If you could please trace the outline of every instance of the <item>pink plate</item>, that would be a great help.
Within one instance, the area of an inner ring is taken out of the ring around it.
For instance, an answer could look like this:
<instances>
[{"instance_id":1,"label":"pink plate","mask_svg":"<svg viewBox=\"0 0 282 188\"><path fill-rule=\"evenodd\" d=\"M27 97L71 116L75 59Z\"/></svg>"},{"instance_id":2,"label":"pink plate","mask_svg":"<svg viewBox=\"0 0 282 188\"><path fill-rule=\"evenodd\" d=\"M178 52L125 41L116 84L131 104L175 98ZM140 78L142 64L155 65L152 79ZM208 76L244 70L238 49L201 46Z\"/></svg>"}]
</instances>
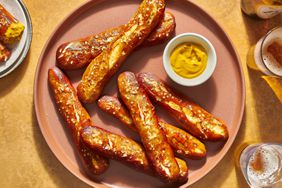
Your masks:
<instances>
[{"instance_id":1,"label":"pink plate","mask_svg":"<svg viewBox=\"0 0 282 188\"><path fill-rule=\"evenodd\" d=\"M224 120L228 126L230 137L225 144L219 143L207 143L208 155L206 159L197 161L187 160L189 167L189 179L187 183L181 186L186 187L194 183L205 175L224 157L234 140L240 126L244 109L245 95L245 88L243 76L238 56L235 50L226 34L213 18L200 8L189 1L183 0L169 1L167 9L175 15L176 21L176 34L188 32L198 33L206 37L214 46L218 57L218 61L216 69L212 77L205 83L199 86L188 88L175 84L168 78L162 65L162 53L166 44L145 48L141 48L133 52L125 62L118 74L124 71L143 72L152 72L168 82L168 84L190 97L214 115ZM93 0L85 3L73 12L61 23L50 37L41 53L35 77L34 96L35 108L38 121L44 137L50 148L62 164L77 177L89 185L97 187L105 187L109 186L122 187L173 187L176 185L169 185L161 182L159 179L143 174L112 160L110 167L107 172L100 176L91 179L85 174L79 161L77 155L70 133L65 126L64 122L60 117L55 105L52 94L48 88L47 72L49 68L55 66L55 53L58 46L64 42L80 38L126 23L137 8L141 1L123 0ZM116 133L130 137L138 140L137 134L126 128L115 119L104 113L98 109L96 104L86 106L91 115L94 122L99 126ZM109 95L117 95L116 74L107 85L103 93ZM76 86L82 75L82 71L72 71L67 73L73 83ZM168 115L168 114L157 106L157 114L172 124L177 124Z\"/></svg>"}]
</instances>

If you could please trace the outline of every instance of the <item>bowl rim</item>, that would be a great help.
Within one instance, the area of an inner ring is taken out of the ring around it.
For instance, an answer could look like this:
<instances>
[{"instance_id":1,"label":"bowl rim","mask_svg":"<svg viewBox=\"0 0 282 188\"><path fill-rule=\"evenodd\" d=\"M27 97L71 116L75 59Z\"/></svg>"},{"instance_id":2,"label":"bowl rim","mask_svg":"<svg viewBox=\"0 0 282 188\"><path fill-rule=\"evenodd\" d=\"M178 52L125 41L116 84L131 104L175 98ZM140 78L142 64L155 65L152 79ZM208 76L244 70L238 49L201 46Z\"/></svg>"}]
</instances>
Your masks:
<instances>
[{"instance_id":1,"label":"bowl rim","mask_svg":"<svg viewBox=\"0 0 282 188\"><path fill-rule=\"evenodd\" d=\"M197 33L194 33L191 32L187 33L183 33L176 36L169 41L166 46L163 53L163 65L165 70L167 74L170 78L171 79L178 84L185 86L197 86L202 84L208 80L212 75L216 67L217 61L217 57L215 49L211 42L205 37L204 36ZM176 73L175 73L170 64L169 58L170 52L171 51L178 45L185 42L191 42L189 39L187 40L187 37L188 38L193 39L192 38L194 39L193 43L198 43L194 40L199 41L200 45L204 47L208 54L208 63L203 73L198 76L194 78L188 78L182 77ZM185 38L186 38L186 39L181 40L179 39ZM201 45L205 43L205 46ZM176 46L173 48L172 50L172 46Z\"/></svg>"}]
</instances>

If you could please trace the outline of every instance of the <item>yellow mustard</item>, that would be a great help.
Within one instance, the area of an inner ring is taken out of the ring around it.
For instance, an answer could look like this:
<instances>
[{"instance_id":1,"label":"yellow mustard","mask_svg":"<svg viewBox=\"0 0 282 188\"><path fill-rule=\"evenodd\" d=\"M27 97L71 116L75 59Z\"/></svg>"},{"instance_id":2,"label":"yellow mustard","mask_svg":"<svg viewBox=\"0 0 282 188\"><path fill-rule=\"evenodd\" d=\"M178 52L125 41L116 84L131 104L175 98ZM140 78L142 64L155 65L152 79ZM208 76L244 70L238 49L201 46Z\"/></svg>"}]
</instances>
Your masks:
<instances>
[{"instance_id":1,"label":"yellow mustard","mask_svg":"<svg viewBox=\"0 0 282 188\"><path fill-rule=\"evenodd\" d=\"M22 23L18 22L14 22L10 24L5 33L5 35L4 42L7 43L12 43L20 39L25 27L24 26Z\"/></svg>"},{"instance_id":2,"label":"yellow mustard","mask_svg":"<svg viewBox=\"0 0 282 188\"><path fill-rule=\"evenodd\" d=\"M173 50L173 51L170 56L170 62L172 67L176 74L180 75L181 77L188 78L194 78L198 76L205 70L207 63L208 56L204 48L201 46L197 44L193 43L184 43L179 45Z\"/></svg>"}]
</instances>

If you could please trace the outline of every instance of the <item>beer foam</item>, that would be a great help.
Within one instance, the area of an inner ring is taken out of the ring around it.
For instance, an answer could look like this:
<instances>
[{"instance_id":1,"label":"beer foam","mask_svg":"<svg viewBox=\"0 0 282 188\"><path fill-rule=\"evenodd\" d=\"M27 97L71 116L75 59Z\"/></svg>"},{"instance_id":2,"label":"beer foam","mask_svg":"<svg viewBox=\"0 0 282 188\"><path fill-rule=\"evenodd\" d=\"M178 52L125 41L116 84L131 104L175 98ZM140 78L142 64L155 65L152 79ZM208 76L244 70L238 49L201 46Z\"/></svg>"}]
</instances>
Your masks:
<instances>
[{"instance_id":1,"label":"beer foam","mask_svg":"<svg viewBox=\"0 0 282 188\"><path fill-rule=\"evenodd\" d=\"M261 187L262 186L268 186L272 185L281 179L282 174L281 161L280 154L271 146L263 146L255 151L252 155L248 163L247 168L247 172L248 178L251 184L255 186ZM260 158L262 165L263 168L260 170L255 170L251 164L253 164L257 159L257 155L260 154Z\"/></svg>"},{"instance_id":2,"label":"beer foam","mask_svg":"<svg viewBox=\"0 0 282 188\"><path fill-rule=\"evenodd\" d=\"M279 76L282 76L282 65L278 62L276 60L267 50L268 46L272 43L276 41L276 42L281 43L282 43L282 28L277 28L279 29L274 30L268 35L266 37L263 43L262 53L262 57L265 65L268 69L270 71L275 74Z\"/></svg>"}]
</instances>

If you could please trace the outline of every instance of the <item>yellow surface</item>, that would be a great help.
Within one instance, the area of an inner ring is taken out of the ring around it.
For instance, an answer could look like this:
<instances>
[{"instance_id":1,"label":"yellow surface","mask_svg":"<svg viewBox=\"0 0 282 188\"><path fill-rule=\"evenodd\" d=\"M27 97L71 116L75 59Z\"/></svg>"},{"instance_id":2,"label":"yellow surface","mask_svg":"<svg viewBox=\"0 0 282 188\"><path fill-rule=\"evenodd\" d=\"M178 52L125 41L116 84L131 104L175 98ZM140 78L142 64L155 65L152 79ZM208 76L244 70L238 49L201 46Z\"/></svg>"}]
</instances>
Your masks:
<instances>
[{"instance_id":1,"label":"yellow surface","mask_svg":"<svg viewBox=\"0 0 282 188\"><path fill-rule=\"evenodd\" d=\"M42 188L46 187L50 188L55 187L65 188L73 187L80 188L88 186L75 177L67 170L62 165L55 157L47 145L39 129L35 116L33 104L33 83L36 65L41 51L47 39L51 33L58 24L68 13L85 1L83 0L24 0L30 12L32 18L34 35L30 51L25 61L11 74L1 79L0 80L0 187L11 187L15 188L20 187L38 187ZM239 188L247 186L240 172L235 168L234 161L234 153L239 144L250 141L256 141L260 142L265 141L282 142L282 106L274 93L265 80L261 78L262 74L256 71L248 69L246 65L246 57L249 47L253 44L271 28L276 26L282 23L282 17L281 15L270 20L258 20L247 17L241 13L239 0L192 0L211 14L223 27L230 37L239 53L244 71L247 91L246 92L246 107L243 121L237 137L231 149L221 162L206 176L191 187L194 188Z\"/></svg>"},{"instance_id":2,"label":"yellow surface","mask_svg":"<svg viewBox=\"0 0 282 188\"><path fill-rule=\"evenodd\" d=\"M170 56L170 62L173 70L179 75L185 78L194 78L202 74L202 73L205 69L207 64L207 59L208 57L206 52L204 48L201 46L197 44L189 43L185 43L178 45L172 52Z\"/></svg>"}]
</instances>

